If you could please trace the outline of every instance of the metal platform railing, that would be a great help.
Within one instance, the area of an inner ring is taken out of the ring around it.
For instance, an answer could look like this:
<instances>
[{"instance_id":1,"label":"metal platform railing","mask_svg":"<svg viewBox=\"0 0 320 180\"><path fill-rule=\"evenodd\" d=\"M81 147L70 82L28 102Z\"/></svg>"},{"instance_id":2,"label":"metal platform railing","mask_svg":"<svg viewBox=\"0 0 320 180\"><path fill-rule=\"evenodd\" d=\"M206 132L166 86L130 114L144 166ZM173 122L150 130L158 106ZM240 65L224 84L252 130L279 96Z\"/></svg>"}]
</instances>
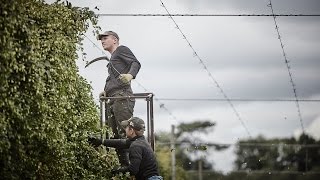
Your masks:
<instances>
[{"instance_id":1,"label":"metal platform railing","mask_svg":"<svg viewBox=\"0 0 320 180\"><path fill-rule=\"evenodd\" d=\"M102 128L107 123L108 119L108 115L106 109L107 101L113 99L145 99L147 103L146 106L147 114L147 118L146 122L147 126L146 130L147 132L147 139L151 146L154 151L155 149L155 145L154 126L153 105L153 93L134 93L133 96L112 97L100 97L100 117L101 121L100 124Z\"/></svg>"}]
</instances>

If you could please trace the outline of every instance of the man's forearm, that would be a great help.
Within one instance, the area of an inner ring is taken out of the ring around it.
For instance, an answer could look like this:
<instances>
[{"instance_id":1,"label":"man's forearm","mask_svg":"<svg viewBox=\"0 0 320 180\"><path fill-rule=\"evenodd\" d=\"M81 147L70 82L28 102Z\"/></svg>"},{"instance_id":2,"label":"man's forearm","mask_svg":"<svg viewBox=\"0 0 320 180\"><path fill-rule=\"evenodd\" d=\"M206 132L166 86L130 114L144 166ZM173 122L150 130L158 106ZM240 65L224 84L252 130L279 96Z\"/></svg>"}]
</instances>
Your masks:
<instances>
[{"instance_id":1,"label":"man's forearm","mask_svg":"<svg viewBox=\"0 0 320 180\"><path fill-rule=\"evenodd\" d=\"M127 139L105 139L102 144L107 147L113 147L117 149L128 149L130 147L131 141Z\"/></svg>"},{"instance_id":2,"label":"man's forearm","mask_svg":"<svg viewBox=\"0 0 320 180\"><path fill-rule=\"evenodd\" d=\"M135 78L139 71L141 67L140 63L136 61L134 61L133 63L132 61L131 67L128 73L132 75L133 77L134 78Z\"/></svg>"}]
</instances>

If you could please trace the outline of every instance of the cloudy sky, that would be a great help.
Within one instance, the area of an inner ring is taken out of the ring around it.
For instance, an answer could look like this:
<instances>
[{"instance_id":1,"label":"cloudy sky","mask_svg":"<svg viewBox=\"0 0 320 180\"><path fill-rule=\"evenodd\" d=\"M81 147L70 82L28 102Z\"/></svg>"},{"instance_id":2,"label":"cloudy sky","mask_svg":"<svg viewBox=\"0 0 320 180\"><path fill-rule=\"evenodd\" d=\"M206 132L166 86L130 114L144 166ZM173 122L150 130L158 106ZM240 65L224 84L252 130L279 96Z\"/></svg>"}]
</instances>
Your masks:
<instances>
[{"instance_id":1,"label":"cloudy sky","mask_svg":"<svg viewBox=\"0 0 320 180\"><path fill-rule=\"evenodd\" d=\"M154 106L155 131L169 131L172 124L197 120L210 120L216 123L214 130L208 136L207 142L228 143L234 144L238 139L249 138L249 132L253 138L261 134L267 138L295 136L301 132L301 125L295 101L230 101L239 115L238 117L227 101L174 101L165 99L225 99L214 81L216 81L229 99L295 99L286 64L272 17L173 17L175 21L194 49L198 56L194 56L194 52L170 18L161 16L154 17L116 16L99 16L99 24L103 31L110 30L117 32L120 37L120 44L128 46L141 63L142 67L136 79L132 84L134 92L152 92L159 101L155 101ZM319 17L276 17L286 56L289 61L290 69L297 93L298 99L315 100L320 100L320 35L320 21ZM174 0L162 0L166 7L171 14L270 14L269 0ZM74 6L87 7L100 14L163 14L167 13L160 0L103 0L97 1L71 0ZM274 13L279 14L320 14L320 2L316 0L278 0L272 2ZM105 80L107 76L106 62L100 61L84 69L85 62L78 60L79 73L86 78L92 84L94 97L98 99L98 95L103 89ZM300 101L299 105L305 130L320 139L320 117L319 106L320 102ZM100 42L95 39L91 28L86 35L89 39L85 38L84 45L87 61L104 54ZM233 149L229 150L223 153L216 153L209 158L215 165L215 169L227 171L232 169ZM135 111L136 116L146 117L146 105L144 101L138 99ZM162 103L166 109L159 108ZM93 45L92 40L99 48ZM201 65L199 58L203 61Z\"/></svg>"}]
</instances>

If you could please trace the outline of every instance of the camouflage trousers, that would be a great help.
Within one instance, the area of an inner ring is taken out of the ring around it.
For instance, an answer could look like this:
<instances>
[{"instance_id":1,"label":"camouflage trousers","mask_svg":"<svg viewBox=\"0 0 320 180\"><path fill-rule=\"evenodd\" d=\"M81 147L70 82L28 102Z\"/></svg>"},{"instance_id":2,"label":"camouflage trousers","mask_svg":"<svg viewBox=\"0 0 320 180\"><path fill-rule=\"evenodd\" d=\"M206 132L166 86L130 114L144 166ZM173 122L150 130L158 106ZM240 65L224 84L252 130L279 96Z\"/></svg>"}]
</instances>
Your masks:
<instances>
[{"instance_id":1,"label":"camouflage trousers","mask_svg":"<svg viewBox=\"0 0 320 180\"><path fill-rule=\"evenodd\" d=\"M133 116L133 113L135 104L135 100L131 98L132 99L124 98L121 98L117 99L111 99L106 105L107 124L112 130L115 139L119 139L126 138L125 129L121 126L121 122L125 120L127 120ZM129 92L123 90L114 94L112 97L116 97L133 96L133 94Z\"/></svg>"}]
</instances>

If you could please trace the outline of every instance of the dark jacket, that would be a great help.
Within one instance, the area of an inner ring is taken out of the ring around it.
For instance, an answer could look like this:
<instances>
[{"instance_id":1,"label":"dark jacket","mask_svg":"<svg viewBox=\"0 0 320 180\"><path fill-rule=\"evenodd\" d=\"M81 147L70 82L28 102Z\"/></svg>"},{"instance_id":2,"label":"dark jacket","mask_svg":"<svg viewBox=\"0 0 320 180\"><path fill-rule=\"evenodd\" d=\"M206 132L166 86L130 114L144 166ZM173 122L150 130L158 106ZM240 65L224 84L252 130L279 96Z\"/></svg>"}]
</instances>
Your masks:
<instances>
[{"instance_id":1,"label":"dark jacket","mask_svg":"<svg viewBox=\"0 0 320 180\"><path fill-rule=\"evenodd\" d=\"M129 153L130 165L127 167L122 167L121 172L124 172L129 171L131 175L134 175L137 180L145 180L153 176L159 176L159 173L157 164L155 156L153 151L151 147L146 140L144 136L136 136L135 138L131 139L130 138L131 144L129 148Z\"/></svg>"},{"instance_id":2,"label":"dark jacket","mask_svg":"<svg viewBox=\"0 0 320 180\"><path fill-rule=\"evenodd\" d=\"M128 89L129 92L132 92L130 83L124 83L119 79L119 75L122 74L130 74L135 78L141 67L140 63L136 58L129 48L125 46L120 46L113 52L108 65L107 64L109 76L107 77L105 86L104 91L106 92L107 96L113 96L115 92L116 92L122 89Z\"/></svg>"}]
</instances>

